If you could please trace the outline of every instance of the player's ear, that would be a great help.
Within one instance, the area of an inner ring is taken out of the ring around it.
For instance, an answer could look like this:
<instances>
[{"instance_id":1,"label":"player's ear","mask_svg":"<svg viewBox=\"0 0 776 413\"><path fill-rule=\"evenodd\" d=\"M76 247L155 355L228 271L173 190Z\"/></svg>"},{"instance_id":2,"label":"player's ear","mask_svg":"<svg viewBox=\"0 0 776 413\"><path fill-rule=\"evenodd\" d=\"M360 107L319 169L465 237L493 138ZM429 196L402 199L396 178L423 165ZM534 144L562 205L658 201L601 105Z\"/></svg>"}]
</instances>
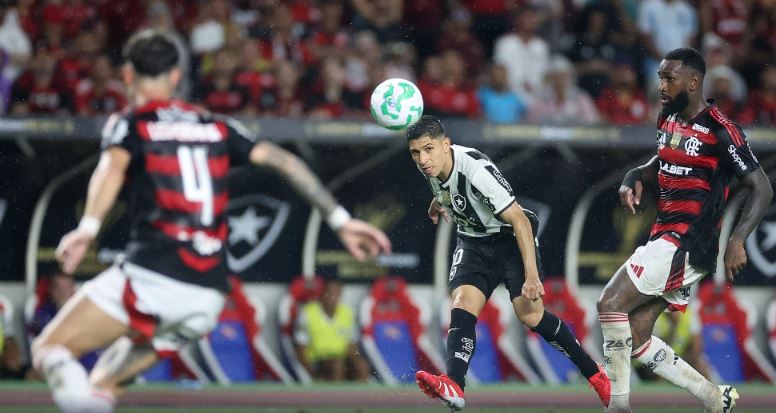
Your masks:
<instances>
[{"instance_id":1,"label":"player's ear","mask_svg":"<svg viewBox=\"0 0 776 413\"><path fill-rule=\"evenodd\" d=\"M449 149L451 145L451 141L450 137L446 136L443 138L443 142L445 150L445 151L449 150Z\"/></svg>"},{"instance_id":2,"label":"player's ear","mask_svg":"<svg viewBox=\"0 0 776 413\"><path fill-rule=\"evenodd\" d=\"M697 90L701 87L702 82L699 73L695 72L691 74L689 88L690 91L693 92Z\"/></svg>"},{"instance_id":3,"label":"player's ear","mask_svg":"<svg viewBox=\"0 0 776 413\"><path fill-rule=\"evenodd\" d=\"M128 87L131 87L134 81L134 72L132 68L130 63L125 63L121 68L121 73L124 84Z\"/></svg>"}]
</instances>

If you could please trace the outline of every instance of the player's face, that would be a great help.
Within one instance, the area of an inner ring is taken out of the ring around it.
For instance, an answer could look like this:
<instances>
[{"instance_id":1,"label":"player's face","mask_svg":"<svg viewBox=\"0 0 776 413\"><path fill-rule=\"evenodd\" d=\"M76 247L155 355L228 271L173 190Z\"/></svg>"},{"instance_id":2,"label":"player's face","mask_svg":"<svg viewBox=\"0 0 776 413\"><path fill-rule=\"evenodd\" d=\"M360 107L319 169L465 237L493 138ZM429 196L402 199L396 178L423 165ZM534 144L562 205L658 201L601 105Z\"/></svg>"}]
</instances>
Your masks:
<instances>
[{"instance_id":1,"label":"player's face","mask_svg":"<svg viewBox=\"0 0 776 413\"><path fill-rule=\"evenodd\" d=\"M444 172L449 173L446 169L449 163L450 140L446 137L442 138L432 138L426 135L416 139L409 141L409 150L414 161L426 176L434 177L438 177Z\"/></svg>"},{"instance_id":2,"label":"player's face","mask_svg":"<svg viewBox=\"0 0 776 413\"><path fill-rule=\"evenodd\" d=\"M674 113L683 111L689 104L689 96L688 89L690 81L689 69L683 67L682 62L677 60L664 60L661 61L658 72L659 80L659 97L666 113Z\"/></svg>"}]
</instances>

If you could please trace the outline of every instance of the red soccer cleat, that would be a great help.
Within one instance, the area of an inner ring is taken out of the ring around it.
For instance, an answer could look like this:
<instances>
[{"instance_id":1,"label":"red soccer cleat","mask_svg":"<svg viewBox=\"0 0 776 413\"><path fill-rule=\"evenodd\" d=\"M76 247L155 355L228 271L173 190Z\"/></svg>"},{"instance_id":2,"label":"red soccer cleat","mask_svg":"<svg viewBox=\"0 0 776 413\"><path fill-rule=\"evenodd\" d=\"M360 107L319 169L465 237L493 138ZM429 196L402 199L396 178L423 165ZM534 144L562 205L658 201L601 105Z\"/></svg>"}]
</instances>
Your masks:
<instances>
[{"instance_id":1,"label":"red soccer cleat","mask_svg":"<svg viewBox=\"0 0 776 413\"><path fill-rule=\"evenodd\" d=\"M598 364L599 372L589 378L589 383L590 387L594 389L605 407L608 407L611 399L611 383L602 365Z\"/></svg>"},{"instance_id":2,"label":"red soccer cleat","mask_svg":"<svg viewBox=\"0 0 776 413\"><path fill-rule=\"evenodd\" d=\"M463 409L465 405L464 393L460 386L453 381L448 376L444 375L437 376L421 370L416 373L416 381L419 387L425 394L431 398L437 398L441 400L452 410L457 411Z\"/></svg>"}]
</instances>

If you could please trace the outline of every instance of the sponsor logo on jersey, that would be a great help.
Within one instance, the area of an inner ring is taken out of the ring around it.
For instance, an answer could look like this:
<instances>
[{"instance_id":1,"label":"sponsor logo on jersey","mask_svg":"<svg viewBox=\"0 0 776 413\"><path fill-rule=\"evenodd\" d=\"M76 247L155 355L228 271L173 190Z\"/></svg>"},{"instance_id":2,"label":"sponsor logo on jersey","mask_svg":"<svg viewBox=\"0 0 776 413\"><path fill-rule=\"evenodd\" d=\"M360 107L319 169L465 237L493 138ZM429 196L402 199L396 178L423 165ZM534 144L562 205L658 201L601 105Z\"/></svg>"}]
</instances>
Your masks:
<instances>
[{"instance_id":1,"label":"sponsor logo on jersey","mask_svg":"<svg viewBox=\"0 0 776 413\"><path fill-rule=\"evenodd\" d=\"M205 124L186 122L147 122L147 128L150 140L155 141L169 141L192 142L218 142L224 139L224 135L214 123Z\"/></svg>"},{"instance_id":2,"label":"sponsor logo on jersey","mask_svg":"<svg viewBox=\"0 0 776 413\"><path fill-rule=\"evenodd\" d=\"M741 170L745 171L747 170L747 166L746 165L741 158L737 153L736 148L735 146L731 144L728 148L728 151L732 158L734 162L735 163L739 166Z\"/></svg>"},{"instance_id":3,"label":"sponsor logo on jersey","mask_svg":"<svg viewBox=\"0 0 776 413\"><path fill-rule=\"evenodd\" d=\"M677 165L662 161L660 161L660 168L663 172L671 175L684 176L688 175L692 171L692 167L686 167Z\"/></svg>"},{"instance_id":4,"label":"sponsor logo on jersey","mask_svg":"<svg viewBox=\"0 0 776 413\"><path fill-rule=\"evenodd\" d=\"M698 151L702 145L702 142L695 137L692 137L686 141L684 146L687 155L694 157L698 156Z\"/></svg>"},{"instance_id":5,"label":"sponsor logo on jersey","mask_svg":"<svg viewBox=\"0 0 776 413\"><path fill-rule=\"evenodd\" d=\"M710 132L710 129L706 127L700 125L696 123L695 122L692 126L692 130L694 130L702 133L707 134Z\"/></svg>"}]
</instances>

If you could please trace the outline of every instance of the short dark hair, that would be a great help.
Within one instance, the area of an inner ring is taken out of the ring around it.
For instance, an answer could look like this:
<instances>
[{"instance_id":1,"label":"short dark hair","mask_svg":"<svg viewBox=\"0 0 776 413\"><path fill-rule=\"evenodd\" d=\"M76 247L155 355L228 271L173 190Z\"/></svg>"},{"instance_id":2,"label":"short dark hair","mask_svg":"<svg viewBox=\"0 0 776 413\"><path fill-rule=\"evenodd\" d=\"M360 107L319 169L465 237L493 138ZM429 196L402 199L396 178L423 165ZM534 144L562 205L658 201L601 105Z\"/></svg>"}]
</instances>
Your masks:
<instances>
[{"instance_id":1,"label":"short dark hair","mask_svg":"<svg viewBox=\"0 0 776 413\"><path fill-rule=\"evenodd\" d=\"M422 115L418 121L406 129L405 135L408 142L426 136L433 138L443 138L445 135L445 131L444 127L439 119L433 116L427 115Z\"/></svg>"},{"instance_id":2,"label":"short dark hair","mask_svg":"<svg viewBox=\"0 0 776 413\"><path fill-rule=\"evenodd\" d=\"M664 59L667 60L676 60L681 61L684 66L690 67L700 72L703 77L706 73L706 63L701 53L697 49L686 47L672 50L665 54Z\"/></svg>"},{"instance_id":3,"label":"short dark hair","mask_svg":"<svg viewBox=\"0 0 776 413\"><path fill-rule=\"evenodd\" d=\"M178 63L179 57L178 51L173 41L166 35L158 31L152 30L145 30L135 34L131 37L123 50L123 56L125 61L129 62L137 73L143 76L155 77L169 71Z\"/></svg>"}]
</instances>

